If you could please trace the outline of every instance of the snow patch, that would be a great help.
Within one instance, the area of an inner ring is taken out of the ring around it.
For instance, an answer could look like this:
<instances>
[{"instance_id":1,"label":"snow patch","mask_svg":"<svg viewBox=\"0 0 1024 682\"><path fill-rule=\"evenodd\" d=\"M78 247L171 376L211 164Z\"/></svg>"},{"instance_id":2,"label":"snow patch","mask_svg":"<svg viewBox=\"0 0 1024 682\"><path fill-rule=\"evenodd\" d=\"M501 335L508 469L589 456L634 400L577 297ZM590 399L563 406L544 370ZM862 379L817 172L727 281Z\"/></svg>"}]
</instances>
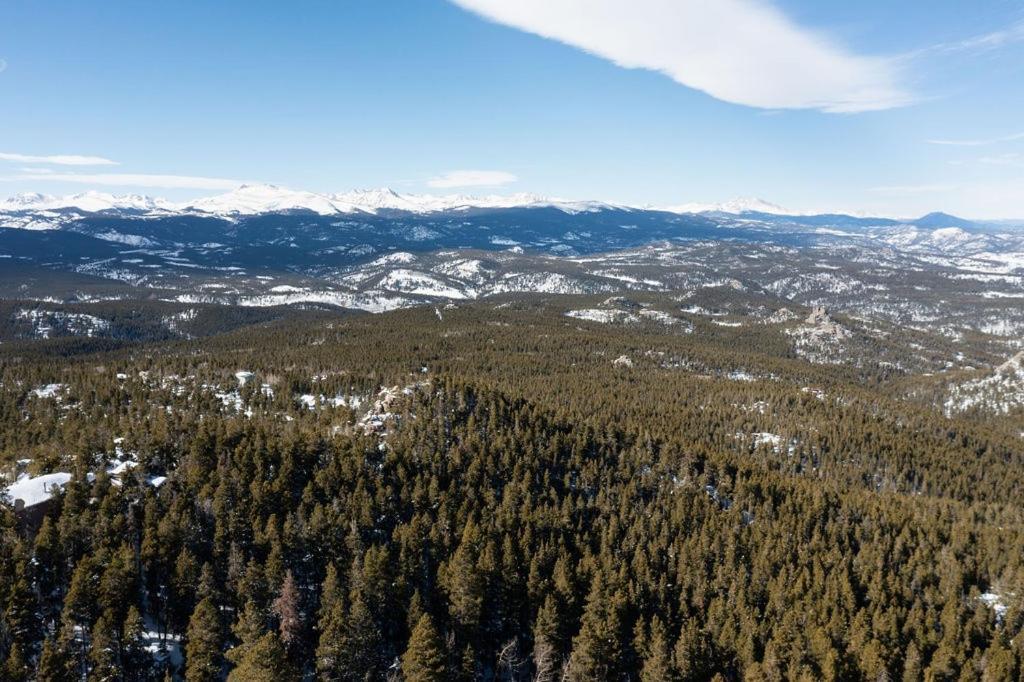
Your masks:
<instances>
[{"instance_id":1,"label":"snow patch","mask_svg":"<svg viewBox=\"0 0 1024 682\"><path fill-rule=\"evenodd\" d=\"M6 496L13 502L22 501L25 507L35 506L49 500L71 480L72 474L65 472L58 472L33 477L27 474L21 475L16 482L5 489Z\"/></svg>"}]
</instances>

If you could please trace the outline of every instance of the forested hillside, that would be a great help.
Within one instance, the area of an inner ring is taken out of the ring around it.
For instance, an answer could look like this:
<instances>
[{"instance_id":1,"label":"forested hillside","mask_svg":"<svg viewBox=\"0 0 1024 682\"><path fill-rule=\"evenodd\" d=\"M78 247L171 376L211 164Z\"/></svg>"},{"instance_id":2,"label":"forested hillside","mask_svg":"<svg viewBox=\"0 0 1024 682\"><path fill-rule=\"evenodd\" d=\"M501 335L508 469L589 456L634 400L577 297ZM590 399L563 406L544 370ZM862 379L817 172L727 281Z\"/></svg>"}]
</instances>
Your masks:
<instances>
[{"instance_id":1,"label":"forested hillside","mask_svg":"<svg viewBox=\"0 0 1024 682\"><path fill-rule=\"evenodd\" d=\"M523 297L362 317L312 310L220 317L212 306L186 335L148 333L176 310L161 304L104 310L67 308L64 314L115 317L127 331L115 340L80 335L24 340L15 304L0 349L0 457L8 498L0 508L0 659L5 680L300 680L1019 680L1024 656L1024 450L1019 407L997 415L946 413L932 398L931 374L955 351L993 362L986 345L952 347L940 336L892 332L883 351L849 319L821 323L843 329L844 362L808 359L798 324L776 309L758 327L714 324L709 316L668 313L663 300Z\"/></svg>"}]
</instances>

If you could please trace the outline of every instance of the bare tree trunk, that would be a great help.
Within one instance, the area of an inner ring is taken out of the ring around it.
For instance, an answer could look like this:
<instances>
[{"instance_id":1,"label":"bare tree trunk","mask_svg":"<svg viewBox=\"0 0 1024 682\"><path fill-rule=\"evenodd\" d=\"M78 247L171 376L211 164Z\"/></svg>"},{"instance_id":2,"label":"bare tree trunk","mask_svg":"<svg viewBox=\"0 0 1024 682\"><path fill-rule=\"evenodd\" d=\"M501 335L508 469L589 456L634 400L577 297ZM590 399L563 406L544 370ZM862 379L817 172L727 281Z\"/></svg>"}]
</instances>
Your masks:
<instances>
[{"instance_id":1,"label":"bare tree trunk","mask_svg":"<svg viewBox=\"0 0 1024 682\"><path fill-rule=\"evenodd\" d=\"M542 639L535 644L533 654L534 672L533 682L555 682L558 677L559 662L557 659L557 654L551 643Z\"/></svg>"}]
</instances>

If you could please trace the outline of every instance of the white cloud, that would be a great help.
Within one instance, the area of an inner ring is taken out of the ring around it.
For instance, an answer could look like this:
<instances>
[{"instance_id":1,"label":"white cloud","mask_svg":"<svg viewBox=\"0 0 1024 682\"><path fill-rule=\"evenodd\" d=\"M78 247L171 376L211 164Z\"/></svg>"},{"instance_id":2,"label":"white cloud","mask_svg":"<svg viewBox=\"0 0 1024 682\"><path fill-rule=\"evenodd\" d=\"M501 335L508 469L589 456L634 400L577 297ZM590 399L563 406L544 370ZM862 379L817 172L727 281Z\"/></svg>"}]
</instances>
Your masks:
<instances>
[{"instance_id":1,"label":"white cloud","mask_svg":"<svg viewBox=\"0 0 1024 682\"><path fill-rule=\"evenodd\" d=\"M478 187L498 186L512 183L517 181L518 177L510 173L502 171L474 170L459 170L448 172L428 180L426 184L430 187L440 189L445 188Z\"/></svg>"},{"instance_id":2,"label":"white cloud","mask_svg":"<svg viewBox=\"0 0 1024 682\"><path fill-rule=\"evenodd\" d=\"M982 157L978 159L979 163L994 166L1024 167L1024 155L1017 153L1006 153L998 155Z\"/></svg>"},{"instance_id":3,"label":"white cloud","mask_svg":"<svg viewBox=\"0 0 1024 682\"><path fill-rule=\"evenodd\" d=\"M7 68L8 66L8 62L4 59L0 58L0 73L4 72Z\"/></svg>"},{"instance_id":4,"label":"white cloud","mask_svg":"<svg viewBox=\"0 0 1024 682\"><path fill-rule=\"evenodd\" d=\"M910 104L915 98L898 84L898 60L856 55L819 34L796 25L780 11L761 0L483 0L451 0L458 5L490 20L565 43L609 60L624 68L640 68L660 72L680 83L724 101L763 109L815 109L830 112L854 112L886 109Z\"/></svg>"},{"instance_id":5,"label":"white cloud","mask_svg":"<svg viewBox=\"0 0 1024 682\"><path fill-rule=\"evenodd\" d=\"M942 52L979 52L999 48L1017 42L1024 41L1024 20L1015 22L1006 28L954 42L937 45L932 49Z\"/></svg>"},{"instance_id":6,"label":"white cloud","mask_svg":"<svg viewBox=\"0 0 1024 682\"><path fill-rule=\"evenodd\" d=\"M944 139L926 140L930 144L952 146L966 146L970 147L979 146L984 146L1020 140L1024 140L1024 132L1021 132L1001 137L989 138L963 139Z\"/></svg>"},{"instance_id":7,"label":"white cloud","mask_svg":"<svg viewBox=\"0 0 1024 682\"><path fill-rule=\"evenodd\" d=\"M115 173L97 174L75 173L46 173L26 173L6 179L19 181L26 180L38 180L50 182L62 182L109 186L123 186L182 189L232 190L245 183L239 180L193 176L146 174L123 174Z\"/></svg>"},{"instance_id":8,"label":"white cloud","mask_svg":"<svg viewBox=\"0 0 1024 682\"><path fill-rule=\"evenodd\" d=\"M27 163L36 163L60 165L79 166L118 165L116 161L96 156L68 155L31 155L0 152L0 160Z\"/></svg>"}]
</instances>

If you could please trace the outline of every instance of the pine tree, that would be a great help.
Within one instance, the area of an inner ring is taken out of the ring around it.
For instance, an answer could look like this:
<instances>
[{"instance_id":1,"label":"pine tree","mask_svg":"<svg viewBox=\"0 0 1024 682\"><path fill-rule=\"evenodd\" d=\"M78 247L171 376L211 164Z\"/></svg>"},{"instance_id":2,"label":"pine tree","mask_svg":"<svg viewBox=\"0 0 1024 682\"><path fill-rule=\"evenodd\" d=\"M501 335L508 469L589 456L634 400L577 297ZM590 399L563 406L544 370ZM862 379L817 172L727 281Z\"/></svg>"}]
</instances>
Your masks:
<instances>
[{"instance_id":1,"label":"pine tree","mask_svg":"<svg viewBox=\"0 0 1024 682\"><path fill-rule=\"evenodd\" d=\"M125 616L129 605L136 601L138 578L136 568L134 553L131 547L127 545L121 545L104 567L98 583L98 598L100 607L105 611L109 611L114 619L119 623Z\"/></svg>"},{"instance_id":2,"label":"pine tree","mask_svg":"<svg viewBox=\"0 0 1024 682\"><path fill-rule=\"evenodd\" d=\"M129 682L143 682L149 680L152 673L152 657L146 649L144 622L138 610L133 604L129 609L122 628L121 643L121 659L124 670L125 679Z\"/></svg>"},{"instance_id":3,"label":"pine tree","mask_svg":"<svg viewBox=\"0 0 1024 682\"><path fill-rule=\"evenodd\" d=\"M420 617L425 613L424 603L421 594L417 588L413 593L406 614L406 620L407 630L410 634L419 621Z\"/></svg>"},{"instance_id":4,"label":"pine tree","mask_svg":"<svg viewBox=\"0 0 1024 682\"><path fill-rule=\"evenodd\" d=\"M285 578L286 571L285 562L283 556L283 549L279 534L275 532L271 537L269 553L263 567L264 574L269 586L282 584ZM274 525L268 521L268 526Z\"/></svg>"},{"instance_id":5,"label":"pine tree","mask_svg":"<svg viewBox=\"0 0 1024 682\"><path fill-rule=\"evenodd\" d=\"M642 682L670 682L675 679L675 672L672 665L671 647L666 629L659 616L653 616L645 644L645 649L641 677Z\"/></svg>"},{"instance_id":6,"label":"pine tree","mask_svg":"<svg viewBox=\"0 0 1024 682\"><path fill-rule=\"evenodd\" d=\"M76 682L81 678L74 666L68 651L69 641L50 637L44 641L37 669L37 679L58 682Z\"/></svg>"},{"instance_id":7,"label":"pine tree","mask_svg":"<svg viewBox=\"0 0 1024 682\"><path fill-rule=\"evenodd\" d=\"M1013 650L1004 643L1002 636L997 636L985 654L982 682L993 682L1018 679L1018 663Z\"/></svg>"},{"instance_id":8,"label":"pine tree","mask_svg":"<svg viewBox=\"0 0 1024 682\"><path fill-rule=\"evenodd\" d=\"M19 649L31 652L35 650L42 629L39 614L39 604L35 597L35 593L28 581L21 576L9 592L8 602L3 616L8 634L15 644L19 645Z\"/></svg>"},{"instance_id":9,"label":"pine tree","mask_svg":"<svg viewBox=\"0 0 1024 682\"><path fill-rule=\"evenodd\" d=\"M922 665L921 656L918 647L914 642L910 642L907 647L904 659L902 675L902 682L919 682L922 678Z\"/></svg>"},{"instance_id":10,"label":"pine tree","mask_svg":"<svg viewBox=\"0 0 1024 682\"><path fill-rule=\"evenodd\" d=\"M88 640L89 636L88 626L76 624L72 619L72 614L68 613L62 619L58 632L57 639L61 656L66 662L67 668L78 678L83 678L88 674L89 662L88 656L89 650Z\"/></svg>"},{"instance_id":11,"label":"pine tree","mask_svg":"<svg viewBox=\"0 0 1024 682\"><path fill-rule=\"evenodd\" d=\"M190 682L212 682L220 678L222 666L222 648L223 636L218 612L212 601L207 598L199 602L195 608L189 621L187 632L187 640L185 648L186 679Z\"/></svg>"},{"instance_id":12,"label":"pine tree","mask_svg":"<svg viewBox=\"0 0 1024 682\"><path fill-rule=\"evenodd\" d=\"M118 644L115 632L108 618L113 615L108 611L97 621L92 630L91 637L91 646L89 656L91 667L89 678L89 682L114 682L121 679L122 666L119 657Z\"/></svg>"},{"instance_id":13,"label":"pine tree","mask_svg":"<svg viewBox=\"0 0 1024 682\"><path fill-rule=\"evenodd\" d=\"M268 630L268 617L254 601L247 601L237 620L231 628L233 634L240 642L226 653L227 660L238 666L245 656L249 648L259 641Z\"/></svg>"},{"instance_id":14,"label":"pine tree","mask_svg":"<svg viewBox=\"0 0 1024 682\"><path fill-rule=\"evenodd\" d=\"M334 563L328 565L326 576L322 586L320 606L317 629L319 637L316 652L316 670L321 679L340 679L343 673L342 662L344 655L342 649L345 636L346 620L346 611L343 593Z\"/></svg>"},{"instance_id":15,"label":"pine tree","mask_svg":"<svg viewBox=\"0 0 1024 682\"><path fill-rule=\"evenodd\" d=\"M677 676L684 682L697 682L708 678L711 674L712 658L712 651L706 635L693 620L688 620L683 625L673 651L673 663ZM766 650L765 659L762 663L765 674L770 677L777 664L774 658L774 647L770 653Z\"/></svg>"},{"instance_id":16,"label":"pine tree","mask_svg":"<svg viewBox=\"0 0 1024 682\"><path fill-rule=\"evenodd\" d=\"M196 595L198 599L209 598L216 602L220 599L220 591L218 588L216 578L212 567L209 562L204 562L200 572L198 587L196 591Z\"/></svg>"},{"instance_id":17,"label":"pine tree","mask_svg":"<svg viewBox=\"0 0 1024 682\"><path fill-rule=\"evenodd\" d=\"M351 596L351 605L344 626L344 635L336 647L339 667L345 672L346 679L364 679L382 674L387 665L387 661L383 655L385 641L360 591Z\"/></svg>"},{"instance_id":18,"label":"pine tree","mask_svg":"<svg viewBox=\"0 0 1024 682\"><path fill-rule=\"evenodd\" d=\"M32 670L24 656L19 645L16 643L11 646L10 651L5 662L0 668L0 678L6 681L15 682L25 682L30 679Z\"/></svg>"},{"instance_id":19,"label":"pine tree","mask_svg":"<svg viewBox=\"0 0 1024 682\"><path fill-rule=\"evenodd\" d=\"M37 569L36 573L39 590L43 604L43 612L47 614L51 611L52 601L58 586L62 581L64 576L63 565L63 558L60 546L60 539L55 526L49 517L45 517L35 539L33 553L36 563Z\"/></svg>"},{"instance_id":20,"label":"pine tree","mask_svg":"<svg viewBox=\"0 0 1024 682\"><path fill-rule=\"evenodd\" d=\"M268 613L254 601L246 602L237 620L231 627L233 635L242 643L252 643L261 638L270 629L270 619Z\"/></svg>"},{"instance_id":21,"label":"pine tree","mask_svg":"<svg viewBox=\"0 0 1024 682\"><path fill-rule=\"evenodd\" d=\"M925 672L926 679L935 680L949 680L953 679L957 668L955 647L945 638L932 655L929 665Z\"/></svg>"},{"instance_id":22,"label":"pine tree","mask_svg":"<svg viewBox=\"0 0 1024 682\"><path fill-rule=\"evenodd\" d=\"M264 608L268 605L269 599L265 575L259 563L254 560L250 560L247 565L243 576L239 583L239 589L236 596L238 603L243 604L247 601L252 601Z\"/></svg>"},{"instance_id":23,"label":"pine tree","mask_svg":"<svg viewBox=\"0 0 1024 682\"><path fill-rule=\"evenodd\" d=\"M609 592L599 571L593 579L591 589L587 599L579 634L573 640L572 652L569 663L569 673L572 680L612 679L617 675L618 667L623 655L620 611L618 602Z\"/></svg>"},{"instance_id":24,"label":"pine tree","mask_svg":"<svg viewBox=\"0 0 1024 682\"><path fill-rule=\"evenodd\" d=\"M171 583L171 601L169 608L173 628L177 631L181 631L194 611L198 600L196 590L200 574L200 567L195 557L188 549L184 549L179 554L175 563L174 573Z\"/></svg>"},{"instance_id":25,"label":"pine tree","mask_svg":"<svg viewBox=\"0 0 1024 682\"><path fill-rule=\"evenodd\" d=\"M88 556L79 561L72 575L71 583L64 601L64 610L61 616L69 622L82 627L89 627L98 616L97 605L98 601L97 586L97 580L94 563Z\"/></svg>"},{"instance_id":26,"label":"pine tree","mask_svg":"<svg viewBox=\"0 0 1024 682\"><path fill-rule=\"evenodd\" d=\"M548 594L539 610L533 626L533 646L532 657L535 673L535 682L551 682L556 679L565 655L565 644L562 636L563 620L559 610L557 598L553 594Z\"/></svg>"},{"instance_id":27,"label":"pine tree","mask_svg":"<svg viewBox=\"0 0 1024 682\"><path fill-rule=\"evenodd\" d=\"M443 682L448 679L444 647L429 614L423 614L412 633L406 650L401 659L402 672L406 682Z\"/></svg>"},{"instance_id":28,"label":"pine tree","mask_svg":"<svg viewBox=\"0 0 1024 682\"><path fill-rule=\"evenodd\" d=\"M288 662L285 650L277 634L273 632L266 632L257 640L247 647L238 661L236 667L228 674L228 682L291 682L300 678Z\"/></svg>"},{"instance_id":29,"label":"pine tree","mask_svg":"<svg viewBox=\"0 0 1024 682\"><path fill-rule=\"evenodd\" d=\"M485 579L479 567L480 555L478 545L480 541L480 533L475 523L469 522L465 527L460 544L441 572L441 580L449 600L449 611L456 623L468 638L480 625L486 586Z\"/></svg>"}]
</instances>

